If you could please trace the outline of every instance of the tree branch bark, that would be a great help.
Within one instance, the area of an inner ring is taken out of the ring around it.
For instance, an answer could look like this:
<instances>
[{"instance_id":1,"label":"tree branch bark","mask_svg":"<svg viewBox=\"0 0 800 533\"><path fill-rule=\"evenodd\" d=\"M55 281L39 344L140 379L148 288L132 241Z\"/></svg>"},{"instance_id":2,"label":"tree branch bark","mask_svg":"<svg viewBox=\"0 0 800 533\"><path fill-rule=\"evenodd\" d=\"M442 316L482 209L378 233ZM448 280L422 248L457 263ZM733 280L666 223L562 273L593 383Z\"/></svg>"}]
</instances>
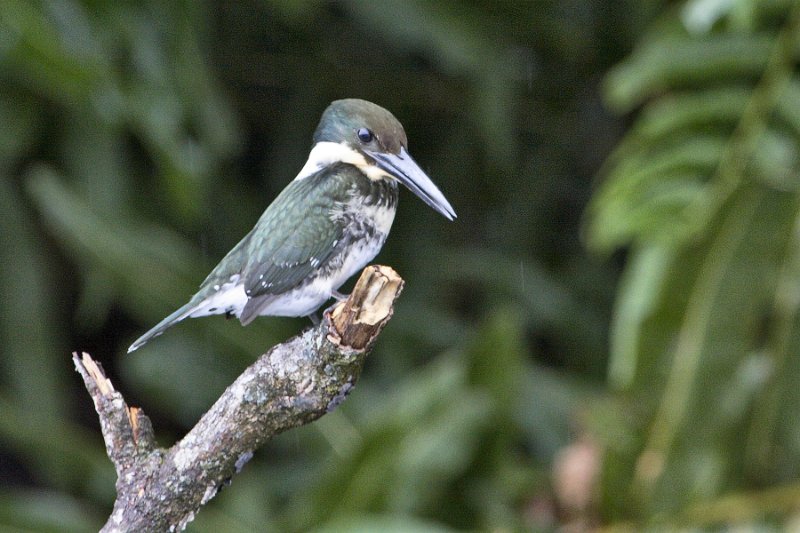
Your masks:
<instances>
[{"instance_id":1,"label":"tree branch bark","mask_svg":"<svg viewBox=\"0 0 800 533\"><path fill-rule=\"evenodd\" d=\"M276 434L312 421L337 407L353 387L378 335L393 314L393 304L403 288L403 280L388 266L370 266L364 270L349 298L325 313L320 325L272 348L242 373L184 438L168 449L157 448L150 421L140 408L129 407L104 374L100 366L87 354L72 354L76 369L81 375L99 416L108 455L117 470L117 499L103 532L143 531L182 531L205 503L247 463L255 450Z\"/></svg>"}]
</instances>

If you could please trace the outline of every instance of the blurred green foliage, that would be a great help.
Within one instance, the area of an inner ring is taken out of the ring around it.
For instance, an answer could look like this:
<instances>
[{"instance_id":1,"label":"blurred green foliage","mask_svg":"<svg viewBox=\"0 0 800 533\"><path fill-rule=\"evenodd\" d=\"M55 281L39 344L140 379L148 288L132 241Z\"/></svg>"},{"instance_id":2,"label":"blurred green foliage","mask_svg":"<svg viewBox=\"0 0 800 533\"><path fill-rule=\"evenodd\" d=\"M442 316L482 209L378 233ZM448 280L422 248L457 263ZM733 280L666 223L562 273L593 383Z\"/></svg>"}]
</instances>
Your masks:
<instances>
[{"instance_id":1,"label":"blurred green foliage","mask_svg":"<svg viewBox=\"0 0 800 533\"><path fill-rule=\"evenodd\" d=\"M633 126L606 163L604 182L591 203L587 231L590 245L604 252L623 245L631 248L616 300L611 337L610 386L637 413L624 423L627 440L609 436L603 481L603 507L611 518L675 521L683 512L688 522L707 526L733 519L782 518L796 508L800 446L797 410L798 366L798 240L800 145L798 53L800 49L800 4L796 2L739 2L711 10L712 2L693 1L669 12L644 36L632 55L610 72L605 84L609 102L622 111L643 106ZM723 494L783 484L783 505L766 505L758 493L739 498L738 514L720 515L715 498Z\"/></svg>"},{"instance_id":2,"label":"blurred green foliage","mask_svg":"<svg viewBox=\"0 0 800 533\"><path fill-rule=\"evenodd\" d=\"M396 267L407 287L355 391L337 412L271 441L190 526L191 531L357 531L550 530L559 526L712 527L735 523L791 524L798 501L797 349L798 253L796 224L800 138L797 1L775 0L451 2L413 1L173 1L5 0L0 11L0 471L0 529L86 532L102 525L114 497L114 477L89 399L71 368L69 351L86 350L102 361L128 400L152 416L162 444L169 445L186 431L253 357L308 325L302 320L264 318L247 328L218 317L186 321L129 358L123 352L133 339L186 300L216 261L248 231L264 208L303 165L318 116L332 99L362 97L391 109L406 126L412 152L452 202L460 218L449 224L407 193L379 262ZM628 130L623 120L603 110L602 92L610 110L633 116Z\"/></svg>"}]
</instances>

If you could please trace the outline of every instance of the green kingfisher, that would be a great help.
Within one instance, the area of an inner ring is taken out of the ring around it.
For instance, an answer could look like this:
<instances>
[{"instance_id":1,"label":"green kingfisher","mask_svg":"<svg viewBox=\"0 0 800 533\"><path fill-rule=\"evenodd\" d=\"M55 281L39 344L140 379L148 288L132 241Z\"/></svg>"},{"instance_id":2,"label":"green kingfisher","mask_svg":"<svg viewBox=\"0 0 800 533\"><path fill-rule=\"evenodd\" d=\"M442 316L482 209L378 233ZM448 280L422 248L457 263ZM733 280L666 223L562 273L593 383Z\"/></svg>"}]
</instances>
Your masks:
<instances>
[{"instance_id":1,"label":"green kingfisher","mask_svg":"<svg viewBox=\"0 0 800 533\"><path fill-rule=\"evenodd\" d=\"M456 217L453 208L437 187L407 152L407 138L401 123L386 109L365 100L345 99L335 101L324 111L313 137L313 146L307 161L298 174L267 208L254 227L214 268L191 299L134 342L128 349L130 353L185 318L222 314L239 319L246 326L258 316L313 316L317 309L332 297L342 299L339 287L375 257L382 247L390 230L398 204L398 183L402 183L432 208L451 221Z\"/></svg>"}]
</instances>

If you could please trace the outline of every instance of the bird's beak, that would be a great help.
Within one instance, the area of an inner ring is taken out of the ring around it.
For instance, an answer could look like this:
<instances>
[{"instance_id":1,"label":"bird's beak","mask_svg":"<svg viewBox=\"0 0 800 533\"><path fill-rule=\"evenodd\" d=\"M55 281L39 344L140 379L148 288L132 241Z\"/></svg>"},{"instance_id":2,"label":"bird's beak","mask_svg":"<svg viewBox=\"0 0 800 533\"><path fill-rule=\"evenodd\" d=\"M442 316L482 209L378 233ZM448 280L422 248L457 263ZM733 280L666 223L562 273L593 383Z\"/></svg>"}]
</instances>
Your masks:
<instances>
[{"instance_id":1,"label":"bird's beak","mask_svg":"<svg viewBox=\"0 0 800 533\"><path fill-rule=\"evenodd\" d=\"M403 146L398 154L367 151L368 155L374 159L379 167L393 176L413 192L429 206L450 220L455 219L456 215L451 205L433 182L411 157Z\"/></svg>"}]
</instances>

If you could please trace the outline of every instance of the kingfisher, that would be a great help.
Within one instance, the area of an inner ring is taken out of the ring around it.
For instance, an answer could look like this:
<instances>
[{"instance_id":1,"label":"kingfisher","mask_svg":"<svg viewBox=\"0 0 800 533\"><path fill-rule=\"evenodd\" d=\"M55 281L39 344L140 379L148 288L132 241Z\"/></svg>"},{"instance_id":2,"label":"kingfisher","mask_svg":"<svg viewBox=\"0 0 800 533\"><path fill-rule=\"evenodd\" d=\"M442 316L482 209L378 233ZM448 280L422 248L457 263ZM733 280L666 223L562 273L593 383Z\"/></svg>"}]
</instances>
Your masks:
<instances>
[{"instance_id":1,"label":"kingfisher","mask_svg":"<svg viewBox=\"0 0 800 533\"><path fill-rule=\"evenodd\" d=\"M313 146L306 162L297 175L266 209L254 227L220 262L203 281L198 291L189 301L135 341L128 349L129 354L183 319L220 314L238 318L242 325L248 325L258 316L309 316L314 320L316 310L330 298L345 299L338 291L342 284L374 258L385 242L397 210L400 183L404 185L437 212L452 221L457 217L451 205L433 182L407 152L407 136L400 122L387 109L358 98L333 101L324 112L313 136Z\"/></svg>"}]
</instances>

